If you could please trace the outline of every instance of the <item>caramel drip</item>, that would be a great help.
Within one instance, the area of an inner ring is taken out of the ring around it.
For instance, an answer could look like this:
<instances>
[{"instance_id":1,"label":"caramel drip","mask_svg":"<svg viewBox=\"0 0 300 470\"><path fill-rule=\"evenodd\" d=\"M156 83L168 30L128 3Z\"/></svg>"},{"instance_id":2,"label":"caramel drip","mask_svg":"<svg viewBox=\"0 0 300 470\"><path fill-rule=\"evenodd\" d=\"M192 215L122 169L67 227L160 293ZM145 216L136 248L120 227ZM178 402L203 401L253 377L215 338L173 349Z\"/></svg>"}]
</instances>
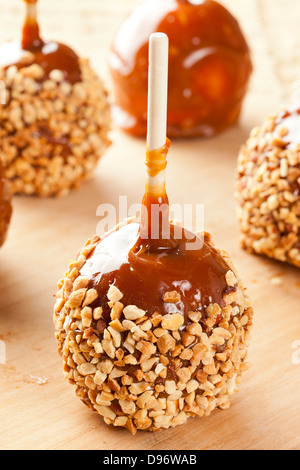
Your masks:
<instances>
[{"instance_id":1,"label":"caramel drip","mask_svg":"<svg viewBox=\"0 0 300 470\"><path fill-rule=\"evenodd\" d=\"M150 214L153 204L164 205L161 218L152 219L142 215L141 224L131 223L107 235L100 241L92 255L81 270L81 274L90 278L90 288L95 288L98 293L98 298L92 307L100 306L104 307L104 319L109 322L110 316L110 309L108 305L107 293L111 285L116 285L123 294L122 302L126 305L135 305L144 310L148 316L158 311L162 314L171 313L181 313L188 324L188 311L202 311L205 318L205 309L211 302L221 304L224 292L227 286L225 276L229 268L217 250L212 247L207 239L201 240L195 235L182 228L177 227L169 223L169 205L163 178L160 186L151 187L147 179L146 190L143 200L143 206ZM167 152L170 144L168 140L166 146L151 154L147 153L147 167L149 174L157 176L157 170L164 172ZM175 291L179 294L179 300L173 303L164 301L164 294ZM164 228L168 228L168 234L164 233ZM155 231L157 238L152 238Z\"/></svg>"},{"instance_id":2,"label":"caramel drip","mask_svg":"<svg viewBox=\"0 0 300 470\"><path fill-rule=\"evenodd\" d=\"M161 172L165 170L167 165L167 161L166 158L169 151L170 145L170 141L171 140L167 139L165 146L162 148L151 151L148 148L146 155L146 162L147 172L148 176L153 177L157 176ZM149 191L149 187L147 187L145 191Z\"/></svg>"},{"instance_id":3,"label":"caramel drip","mask_svg":"<svg viewBox=\"0 0 300 470\"><path fill-rule=\"evenodd\" d=\"M170 142L167 138L166 145L162 148L151 151L147 150L146 159L146 168L147 172L145 192L142 203L141 225L140 238L134 250L143 252L158 249L171 247L170 246L169 201L166 191L165 178L165 171L167 164L167 156L170 146Z\"/></svg>"},{"instance_id":4,"label":"caramel drip","mask_svg":"<svg viewBox=\"0 0 300 470\"><path fill-rule=\"evenodd\" d=\"M41 48L43 44L42 40L39 33L39 27L37 19L37 10L36 8L37 0L24 0L26 4L26 14L25 21L23 26L22 41L22 49L30 51Z\"/></svg>"}]
</instances>

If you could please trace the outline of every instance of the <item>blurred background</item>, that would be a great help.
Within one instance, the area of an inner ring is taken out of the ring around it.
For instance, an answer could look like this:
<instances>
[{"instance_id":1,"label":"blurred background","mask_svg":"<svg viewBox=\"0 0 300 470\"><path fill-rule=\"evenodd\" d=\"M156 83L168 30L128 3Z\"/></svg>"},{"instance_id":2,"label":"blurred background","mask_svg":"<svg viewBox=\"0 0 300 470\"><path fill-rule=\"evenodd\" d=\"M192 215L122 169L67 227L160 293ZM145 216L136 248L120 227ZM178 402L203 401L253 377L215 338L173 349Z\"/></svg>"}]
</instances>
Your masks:
<instances>
[{"instance_id":1,"label":"blurred background","mask_svg":"<svg viewBox=\"0 0 300 470\"><path fill-rule=\"evenodd\" d=\"M298 0L225 0L221 3L227 7L240 22L254 55L253 59L256 69L256 73L252 81L256 93L272 93L275 86L273 76L269 83L268 78L273 72L281 90L281 100L287 100L291 97L293 83L300 78L299 56L300 40L299 26L300 12L300 4ZM38 10L43 36L49 39L54 39L70 44L80 55L90 57L94 66L104 79L109 80L107 65L107 52L117 28L133 8L140 3L140 0L44 0L40 0ZM24 13L22 0L0 0L1 16L0 41L15 38L19 35Z\"/></svg>"}]
</instances>

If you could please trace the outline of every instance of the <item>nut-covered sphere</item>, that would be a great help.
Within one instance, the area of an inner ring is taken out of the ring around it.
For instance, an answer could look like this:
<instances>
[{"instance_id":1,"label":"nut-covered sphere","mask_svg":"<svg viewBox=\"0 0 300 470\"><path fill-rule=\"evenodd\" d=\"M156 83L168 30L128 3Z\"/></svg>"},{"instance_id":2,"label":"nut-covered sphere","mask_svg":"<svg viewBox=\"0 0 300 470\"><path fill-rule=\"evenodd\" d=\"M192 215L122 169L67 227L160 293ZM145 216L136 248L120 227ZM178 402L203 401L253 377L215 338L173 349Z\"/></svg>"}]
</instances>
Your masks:
<instances>
[{"instance_id":1,"label":"nut-covered sphere","mask_svg":"<svg viewBox=\"0 0 300 470\"><path fill-rule=\"evenodd\" d=\"M63 359L65 378L76 387L76 394L86 405L104 418L105 423L129 429L133 434L138 430L156 431L176 426L185 422L188 417L209 415L216 408L225 409L229 407L231 396L236 392L241 374L247 367L246 361L248 336L251 329L253 311L245 294L245 290L227 254L214 248L207 233L202 248L195 253L168 255L159 263L147 256L136 257L129 251L138 238L139 224L131 223L120 227L100 240L97 236L87 241L77 258L70 263L68 271L60 282L54 313L54 321L59 351Z\"/></svg>"},{"instance_id":2,"label":"nut-covered sphere","mask_svg":"<svg viewBox=\"0 0 300 470\"><path fill-rule=\"evenodd\" d=\"M5 241L12 214L11 193L9 187L9 183L3 175L3 170L0 164L0 248Z\"/></svg>"},{"instance_id":3,"label":"nut-covered sphere","mask_svg":"<svg viewBox=\"0 0 300 470\"><path fill-rule=\"evenodd\" d=\"M110 55L110 66L114 88L115 102L113 109L113 116L117 126L134 135L141 136L146 135L147 123L148 55L148 39L153 32L162 32L168 35L170 44L169 63L168 130L169 137L212 136L235 123L240 114L242 103L247 90L252 67L248 45L236 20L223 6L212 0L191 1L187 0L144 0L131 14L121 26L114 39Z\"/></svg>"},{"instance_id":4,"label":"nut-covered sphere","mask_svg":"<svg viewBox=\"0 0 300 470\"><path fill-rule=\"evenodd\" d=\"M241 148L238 161L236 188L236 196L238 203L238 215L242 236L242 246L249 252L267 256L300 267L300 108L294 107L266 118L261 127L254 128L249 139Z\"/></svg>"},{"instance_id":5,"label":"nut-covered sphere","mask_svg":"<svg viewBox=\"0 0 300 470\"><path fill-rule=\"evenodd\" d=\"M110 111L107 93L102 82L91 68L88 60L79 58L69 47L56 43L46 43L43 47L45 57L44 62L39 55L29 51L22 51L18 42L14 41L0 46L0 78L6 85L6 104L0 106L0 158L7 177L10 181L12 193L47 197L64 195L77 186L91 175L103 153L109 145ZM60 67L60 63L55 64L53 56L58 51L62 51L61 63L70 69L68 75Z\"/></svg>"}]
</instances>

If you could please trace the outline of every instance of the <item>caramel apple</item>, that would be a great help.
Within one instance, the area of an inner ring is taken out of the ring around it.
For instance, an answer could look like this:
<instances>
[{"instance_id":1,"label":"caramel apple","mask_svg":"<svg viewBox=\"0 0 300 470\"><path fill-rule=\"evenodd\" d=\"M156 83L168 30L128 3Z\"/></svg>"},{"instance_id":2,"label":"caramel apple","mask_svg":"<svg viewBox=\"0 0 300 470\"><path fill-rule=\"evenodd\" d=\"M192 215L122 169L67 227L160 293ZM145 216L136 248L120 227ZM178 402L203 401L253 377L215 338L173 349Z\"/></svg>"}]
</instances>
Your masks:
<instances>
[{"instance_id":1,"label":"caramel apple","mask_svg":"<svg viewBox=\"0 0 300 470\"><path fill-rule=\"evenodd\" d=\"M146 185L140 222L129 220L102 237L95 236L88 240L78 256L70 264L64 278L60 281L54 313L54 321L59 352L63 360L65 378L76 387L76 394L88 407L103 417L106 424L128 428L134 435L139 430L157 431L182 424L190 417L209 415L215 408L228 409L231 396L236 392L242 372L246 369L247 342L252 323L253 311L245 294L245 290L227 254L214 246L208 234L194 234L169 221L169 205L165 182L166 160L170 142L166 137L165 113L167 93L166 81L167 73L168 41L165 35L155 34L150 37L150 68L148 132L148 145L146 161Z\"/></svg>"},{"instance_id":2,"label":"caramel apple","mask_svg":"<svg viewBox=\"0 0 300 470\"><path fill-rule=\"evenodd\" d=\"M110 55L110 66L114 88L115 102L113 109L113 116L116 123L120 128L136 136L145 136L147 126L147 99L148 73L147 69L148 39L151 33L158 31L166 33L170 41L169 67L168 124L168 133L169 137L212 136L222 131L236 122L240 114L242 103L247 90L252 67L248 45L237 22L229 12L219 3L209 0L194 1L184 0L144 0L122 24L114 39Z\"/></svg>"},{"instance_id":3,"label":"caramel apple","mask_svg":"<svg viewBox=\"0 0 300 470\"><path fill-rule=\"evenodd\" d=\"M300 110L299 106L294 106L267 118L260 127L253 129L249 138L240 151L238 163L236 183L236 196L238 203L238 215L242 235L241 239L242 245L249 252L267 256L300 267Z\"/></svg>"},{"instance_id":4,"label":"caramel apple","mask_svg":"<svg viewBox=\"0 0 300 470\"><path fill-rule=\"evenodd\" d=\"M26 16L21 40L6 42L0 46L0 79L6 84L6 104L0 107L0 156L6 175L10 182L12 193L43 196L54 196L63 195L79 185L91 175L103 153L109 145L110 111L107 94L102 82L91 68L88 60L80 58L75 52L66 45L53 41L42 40L37 19L36 8L37 0L26 0Z\"/></svg>"}]
</instances>

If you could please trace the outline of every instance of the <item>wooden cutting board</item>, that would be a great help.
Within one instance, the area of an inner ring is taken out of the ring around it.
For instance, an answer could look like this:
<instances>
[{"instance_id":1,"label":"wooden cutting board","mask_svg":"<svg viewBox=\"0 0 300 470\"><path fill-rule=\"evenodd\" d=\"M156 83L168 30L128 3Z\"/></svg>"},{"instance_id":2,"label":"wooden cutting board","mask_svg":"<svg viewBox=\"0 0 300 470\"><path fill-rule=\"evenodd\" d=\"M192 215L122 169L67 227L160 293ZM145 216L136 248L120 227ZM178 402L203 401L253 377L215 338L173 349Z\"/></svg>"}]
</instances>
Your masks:
<instances>
[{"instance_id":1,"label":"wooden cutting board","mask_svg":"<svg viewBox=\"0 0 300 470\"><path fill-rule=\"evenodd\" d=\"M223 3L239 18L253 51L255 71L240 123L220 136L211 140L173 141L169 158L167 184L171 203L205 203L205 228L212 233L217 245L229 251L247 285L255 310L255 322L249 354L252 367L244 376L239 393L234 397L230 410L216 412L209 418L189 420L186 425L156 434L139 432L134 438L126 430L107 427L98 416L89 411L74 395L74 389L63 380L61 360L57 353L52 321L53 295L56 291L56 282L64 273L69 259L74 257L86 239L95 232L99 219L96 215L96 208L103 203L117 204L119 195L127 195L129 204L140 202L143 193L145 142L113 130L113 145L100 162L93 181L67 197L55 201L18 197L14 198L14 214L8 241L0 253L0 339L6 346L6 365L0 364L0 449L125 449L162 450L235 449L300 449L300 374L299 353L292 347L300 338L300 270L248 254L240 250L233 192L234 173L238 149L247 137L252 127L260 123L267 114L290 102L293 82L299 78L299 45L298 22L300 7L298 0L289 0L289 10L284 0L244 0L240 2L228 0ZM134 5L140 3L135 0L86 0L82 2L71 0L40 1L40 19L46 36L69 43L81 54L89 56L95 68L110 86L107 64L107 52L116 28ZM1 14L0 41L18 36L23 12L21 0L0 0ZM281 278L282 285L273 285L273 277Z\"/></svg>"}]
</instances>

